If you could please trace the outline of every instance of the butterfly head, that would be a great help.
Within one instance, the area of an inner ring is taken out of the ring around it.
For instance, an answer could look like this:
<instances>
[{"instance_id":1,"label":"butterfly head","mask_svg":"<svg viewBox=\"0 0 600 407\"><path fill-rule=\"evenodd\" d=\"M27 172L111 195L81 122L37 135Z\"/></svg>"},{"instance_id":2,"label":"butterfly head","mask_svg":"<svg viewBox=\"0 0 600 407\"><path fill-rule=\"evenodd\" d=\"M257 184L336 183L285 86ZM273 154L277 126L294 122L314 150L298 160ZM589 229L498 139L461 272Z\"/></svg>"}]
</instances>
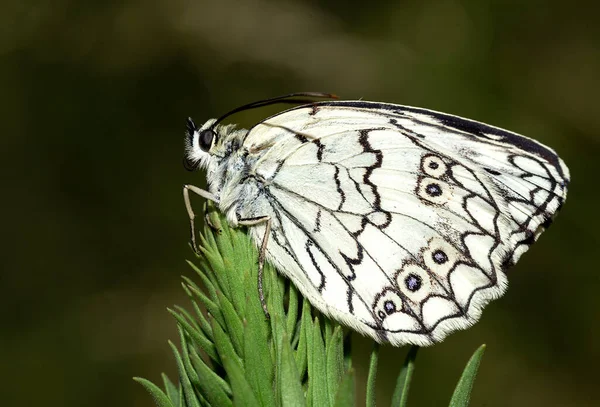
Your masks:
<instances>
[{"instance_id":1,"label":"butterfly head","mask_svg":"<svg viewBox=\"0 0 600 407\"><path fill-rule=\"evenodd\" d=\"M185 150L184 161L184 166L187 170L192 171L201 168L207 167L208 162L219 139L218 133L217 133L214 119L209 120L199 129L192 119L188 117L186 125Z\"/></svg>"}]
</instances>

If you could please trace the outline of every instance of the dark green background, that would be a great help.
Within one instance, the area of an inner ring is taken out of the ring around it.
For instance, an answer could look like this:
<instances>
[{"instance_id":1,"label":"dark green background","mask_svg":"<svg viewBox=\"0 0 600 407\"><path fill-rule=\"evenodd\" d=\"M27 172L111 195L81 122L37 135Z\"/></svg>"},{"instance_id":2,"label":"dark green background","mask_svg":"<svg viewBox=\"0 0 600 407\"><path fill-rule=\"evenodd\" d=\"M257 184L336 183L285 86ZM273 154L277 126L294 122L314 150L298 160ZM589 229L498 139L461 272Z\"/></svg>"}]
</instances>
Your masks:
<instances>
[{"instance_id":1,"label":"dark green background","mask_svg":"<svg viewBox=\"0 0 600 407\"><path fill-rule=\"evenodd\" d=\"M0 398L5 406L150 406L151 398L130 377L143 376L157 382L163 370L175 378L175 364L165 341L177 338L174 321L164 309L174 303L188 305L179 284L181 274L192 275L183 261L189 257L187 219L181 196L182 183L203 183L203 175L186 173L181 164L185 118L191 114L199 123L244 103L295 91L327 91L348 99L378 100L425 107L471 118L523 133L555 148L570 167L573 179L566 205L554 225L509 274L510 288L504 298L489 305L476 327L450 336L443 344L420 351L410 403L417 407L446 403L469 355L483 342L488 345L473 397L473 406L573 406L599 404L599 218L597 213L600 116L600 33L597 10L573 1L480 1L400 2L294 1L268 0L79 2L72 0L38 1L4 3L0 17L0 83L2 163L2 293L0 355ZM380 404L386 406L406 349L383 348L379 378ZM363 379L370 342L357 337L355 363ZM239 114L231 120L247 126L274 112L272 108Z\"/></svg>"}]
</instances>

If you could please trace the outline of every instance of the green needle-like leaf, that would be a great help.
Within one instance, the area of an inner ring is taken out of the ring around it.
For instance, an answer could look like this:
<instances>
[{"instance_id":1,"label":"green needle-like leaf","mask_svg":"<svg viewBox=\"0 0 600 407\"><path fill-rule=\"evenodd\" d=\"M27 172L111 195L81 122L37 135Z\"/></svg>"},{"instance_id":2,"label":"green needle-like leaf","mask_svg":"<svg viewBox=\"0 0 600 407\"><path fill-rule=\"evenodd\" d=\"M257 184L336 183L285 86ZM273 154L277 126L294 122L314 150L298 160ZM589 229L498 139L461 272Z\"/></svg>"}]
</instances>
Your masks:
<instances>
[{"instance_id":1,"label":"green needle-like leaf","mask_svg":"<svg viewBox=\"0 0 600 407\"><path fill-rule=\"evenodd\" d=\"M178 367L180 382L183 388L183 392L186 406L191 407L200 407L200 404L196 396L190 380L187 375L183 362L179 353L175 345L171 342L169 342L176 360L176 362Z\"/></svg>"},{"instance_id":2,"label":"green needle-like leaf","mask_svg":"<svg viewBox=\"0 0 600 407\"><path fill-rule=\"evenodd\" d=\"M301 381L292 351L287 333L283 338L281 344L281 358L279 372L279 380L281 399L281 406L286 407L299 407L304 405L304 395L301 383Z\"/></svg>"},{"instance_id":3,"label":"green needle-like leaf","mask_svg":"<svg viewBox=\"0 0 600 407\"><path fill-rule=\"evenodd\" d=\"M186 407L184 392L183 387L180 382L179 387L179 407Z\"/></svg>"},{"instance_id":4,"label":"green needle-like leaf","mask_svg":"<svg viewBox=\"0 0 600 407\"><path fill-rule=\"evenodd\" d=\"M246 377L262 405L267 406L275 405L275 399L272 386L273 380L274 364L271 357L270 346L268 334L268 324L262 308L255 290L247 294L246 317L244 324L244 362ZM249 279L251 278L248 274L245 278Z\"/></svg>"},{"instance_id":5,"label":"green needle-like leaf","mask_svg":"<svg viewBox=\"0 0 600 407\"><path fill-rule=\"evenodd\" d=\"M232 405L229 397L231 390L229 386L218 374L208 367L195 351L191 350L189 355L191 364L195 370L198 377L198 382L194 384L211 404L221 406Z\"/></svg>"},{"instance_id":6,"label":"green needle-like leaf","mask_svg":"<svg viewBox=\"0 0 600 407\"><path fill-rule=\"evenodd\" d=\"M174 407L179 405L179 391L177 387L173 384L166 374L162 373L161 375L166 392L166 393L170 400Z\"/></svg>"},{"instance_id":7,"label":"green needle-like leaf","mask_svg":"<svg viewBox=\"0 0 600 407\"><path fill-rule=\"evenodd\" d=\"M450 402L450 407L468 407L471 393L481 360L483 356L486 347L485 343L477 349L468 362L456 387Z\"/></svg>"},{"instance_id":8,"label":"green needle-like leaf","mask_svg":"<svg viewBox=\"0 0 600 407\"><path fill-rule=\"evenodd\" d=\"M208 292L209 296L214 297L216 296L216 290L211 280L207 277L206 273L196 266L192 261L186 260L186 262L195 272L199 277L201 281L204 288ZM199 291L199 287L193 283L190 279L184 276L183 278L189 286L193 284L194 288ZM204 270L208 269L210 267L207 265L205 265Z\"/></svg>"},{"instance_id":9,"label":"green needle-like leaf","mask_svg":"<svg viewBox=\"0 0 600 407\"><path fill-rule=\"evenodd\" d=\"M355 374L354 369L350 368L344 375L339 387L337 393L335 397L335 407L350 407L355 406Z\"/></svg>"},{"instance_id":10,"label":"green needle-like leaf","mask_svg":"<svg viewBox=\"0 0 600 407\"><path fill-rule=\"evenodd\" d=\"M376 373L378 365L379 345L380 344L374 343L370 359L369 371L368 373L366 395L366 407L376 407L376 394L375 387L376 377Z\"/></svg>"},{"instance_id":11,"label":"green needle-like leaf","mask_svg":"<svg viewBox=\"0 0 600 407\"><path fill-rule=\"evenodd\" d=\"M181 350L181 359L187 376L194 387L199 387L200 383L200 379L198 375L198 372L194 369L190 360L186 338L181 326L178 326L179 336L180 334Z\"/></svg>"},{"instance_id":12,"label":"green needle-like leaf","mask_svg":"<svg viewBox=\"0 0 600 407\"><path fill-rule=\"evenodd\" d=\"M392 400L392 407L406 407L407 403L410 385L415 365L415 360L419 347L412 345L409 350L402 368L398 377Z\"/></svg>"},{"instance_id":13,"label":"green needle-like leaf","mask_svg":"<svg viewBox=\"0 0 600 407\"><path fill-rule=\"evenodd\" d=\"M241 358L236 353L232 343L231 339L215 320L212 320L213 331L215 338L215 345L217 349L217 352L222 361L225 356L229 360L229 364L235 364L241 369L243 369L243 364Z\"/></svg>"},{"instance_id":14,"label":"green needle-like leaf","mask_svg":"<svg viewBox=\"0 0 600 407\"><path fill-rule=\"evenodd\" d=\"M244 375L242 367L228 356L222 356L225 369L231 382L233 397L233 404L236 406L245 406L252 407L259 406L259 403L250 385Z\"/></svg>"},{"instance_id":15,"label":"green needle-like leaf","mask_svg":"<svg viewBox=\"0 0 600 407\"><path fill-rule=\"evenodd\" d=\"M313 406L325 406L329 404L329 399L327 387L326 357L325 346L322 335L319 319L315 317L312 339L312 369L309 368L309 386L312 387L312 398Z\"/></svg>"},{"instance_id":16,"label":"green needle-like leaf","mask_svg":"<svg viewBox=\"0 0 600 407\"><path fill-rule=\"evenodd\" d=\"M186 332L192 339L194 343L210 356L213 360L218 362L220 360L217 353L213 342L212 342L207 338L204 335L201 331L197 330L193 327L181 316L174 311L169 309L168 311L172 314Z\"/></svg>"},{"instance_id":17,"label":"green needle-like leaf","mask_svg":"<svg viewBox=\"0 0 600 407\"><path fill-rule=\"evenodd\" d=\"M311 326L310 315L310 306L307 300L304 300L303 303L301 316L300 317L301 321L298 335L299 335L298 345L295 354L296 361L299 373L302 378L306 372L308 359L307 350L307 335L306 331Z\"/></svg>"},{"instance_id":18,"label":"green needle-like leaf","mask_svg":"<svg viewBox=\"0 0 600 407\"><path fill-rule=\"evenodd\" d=\"M192 290L200 290L196 287L189 286L186 286L187 290L186 292L190 292L191 296L190 297L190 301L194 309L197 320L198 325L200 329L206 338L207 337L211 341L213 341L212 329L205 315L198 305L193 294ZM177 306L177 310L181 309Z\"/></svg>"},{"instance_id":19,"label":"green needle-like leaf","mask_svg":"<svg viewBox=\"0 0 600 407\"><path fill-rule=\"evenodd\" d=\"M213 317L217 318L222 325L224 322L218 303L208 298L205 294L193 287L189 287L190 290L196 297L200 302ZM218 293L216 290L213 298L218 299Z\"/></svg>"},{"instance_id":20,"label":"green needle-like leaf","mask_svg":"<svg viewBox=\"0 0 600 407\"><path fill-rule=\"evenodd\" d=\"M219 301L229 336L236 352L241 357L243 357L243 325L239 315L236 312L233 305L224 295L219 292L218 295Z\"/></svg>"},{"instance_id":21,"label":"green needle-like leaf","mask_svg":"<svg viewBox=\"0 0 600 407\"><path fill-rule=\"evenodd\" d=\"M341 327L337 326L334 330L330 341L327 345L327 377L328 393L330 401L329 405L334 405L338 387L342 378L344 372L343 359L344 358L343 351L343 336Z\"/></svg>"},{"instance_id":22,"label":"green needle-like leaf","mask_svg":"<svg viewBox=\"0 0 600 407\"><path fill-rule=\"evenodd\" d=\"M146 389L151 395L155 402L158 407L177 407L171 401L169 397L157 386L151 382L143 378L135 377L132 379L139 383L146 388Z\"/></svg>"},{"instance_id":23,"label":"green needle-like leaf","mask_svg":"<svg viewBox=\"0 0 600 407\"><path fill-rule=\"evenodd\" d=\"M187 310L182 307L176 305L174 308L179 314L182 317L196 330L200 331L201 330L200 326L197 321Z\"/></svg>"},{"instance_id":24,"label":"green needle-like leaf","mask_svg":"<svg viewBox=\"0 0 600 407\"><path fill-rule=\"evenodd\" d=\"M292 333L297 324L298 320L298 292L294 286L290 286L288 304L288 310L286 318L287 332Z\"/></svg>"}]
</instances>

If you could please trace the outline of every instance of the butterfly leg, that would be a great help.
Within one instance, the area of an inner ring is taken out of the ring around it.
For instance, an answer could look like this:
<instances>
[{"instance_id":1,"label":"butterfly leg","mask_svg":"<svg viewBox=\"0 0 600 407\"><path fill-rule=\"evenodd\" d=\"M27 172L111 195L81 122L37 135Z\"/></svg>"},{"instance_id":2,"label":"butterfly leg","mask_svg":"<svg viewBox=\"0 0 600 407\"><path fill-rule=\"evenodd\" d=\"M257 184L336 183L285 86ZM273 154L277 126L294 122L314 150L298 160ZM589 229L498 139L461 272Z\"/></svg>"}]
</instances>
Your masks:
<instances>
[{"instance_id":1,"label":"butterfly leg","mask_svg":"<svg viewBox=\"0 0 600 407\"><path fill-rule=\"evenodd\" d=\"M183 195L184 201L188 215L190 220L191 242L193 250L197 253L199 253L197 246L195 235L195 229L194 224L195 214L192 208L189 195L190 191L204 198L218 203L218 200L216 196L209 192L201 189L195 186L187 184L183 186Z\"/></svg>"},{"instance_id":2,"label":"butterfly leg","mask_svg":"<svg viewBox=\"0 0 600 407\"><path fill-rule=\"evenodd\" d=\"M259 256L258 281L258 285L259 295L262 307L266 317L270 318L265 299L263 287L263 272L265 259L266 255L266 251L268 239L270 233L271 225L271 219L268 215L263 217L247 219L240 219L238 222L239 225L250 226L254 226L261 223L266 222L265 232L263 238L260 249Z\"/></svg>"}]
</instances>

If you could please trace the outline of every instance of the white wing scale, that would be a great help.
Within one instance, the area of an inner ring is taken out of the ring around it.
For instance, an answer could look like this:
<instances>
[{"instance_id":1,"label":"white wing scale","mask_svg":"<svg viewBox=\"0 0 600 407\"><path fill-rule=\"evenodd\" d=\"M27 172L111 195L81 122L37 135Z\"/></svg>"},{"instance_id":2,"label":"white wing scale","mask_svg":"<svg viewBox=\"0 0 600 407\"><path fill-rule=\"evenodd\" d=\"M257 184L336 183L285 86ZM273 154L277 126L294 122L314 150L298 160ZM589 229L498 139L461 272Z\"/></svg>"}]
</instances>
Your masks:
<instances>
[{"instance_id":1,"label":"white wing scale","mask_svg":"<svg viewBox=\"0 0 600 407\"><path fill-rule=\"evenodd\" d=\"M266 255L319 310L382 343L428 345L440 341L450 332L468 327L477 321L484 305L505 293L507 282L504 270L519 258L549 224L564 201L569 177L568 169L552 150L525 137L476 122L441 113L395 105L365 102L327 102L288 110L253 126L244 138L242 147L253 159L236 204L236 215L241 218L269 215L273 221ZM260 225L249 229L255 241L261 241L266 228Z\"/></svg>"}]
</instances>

